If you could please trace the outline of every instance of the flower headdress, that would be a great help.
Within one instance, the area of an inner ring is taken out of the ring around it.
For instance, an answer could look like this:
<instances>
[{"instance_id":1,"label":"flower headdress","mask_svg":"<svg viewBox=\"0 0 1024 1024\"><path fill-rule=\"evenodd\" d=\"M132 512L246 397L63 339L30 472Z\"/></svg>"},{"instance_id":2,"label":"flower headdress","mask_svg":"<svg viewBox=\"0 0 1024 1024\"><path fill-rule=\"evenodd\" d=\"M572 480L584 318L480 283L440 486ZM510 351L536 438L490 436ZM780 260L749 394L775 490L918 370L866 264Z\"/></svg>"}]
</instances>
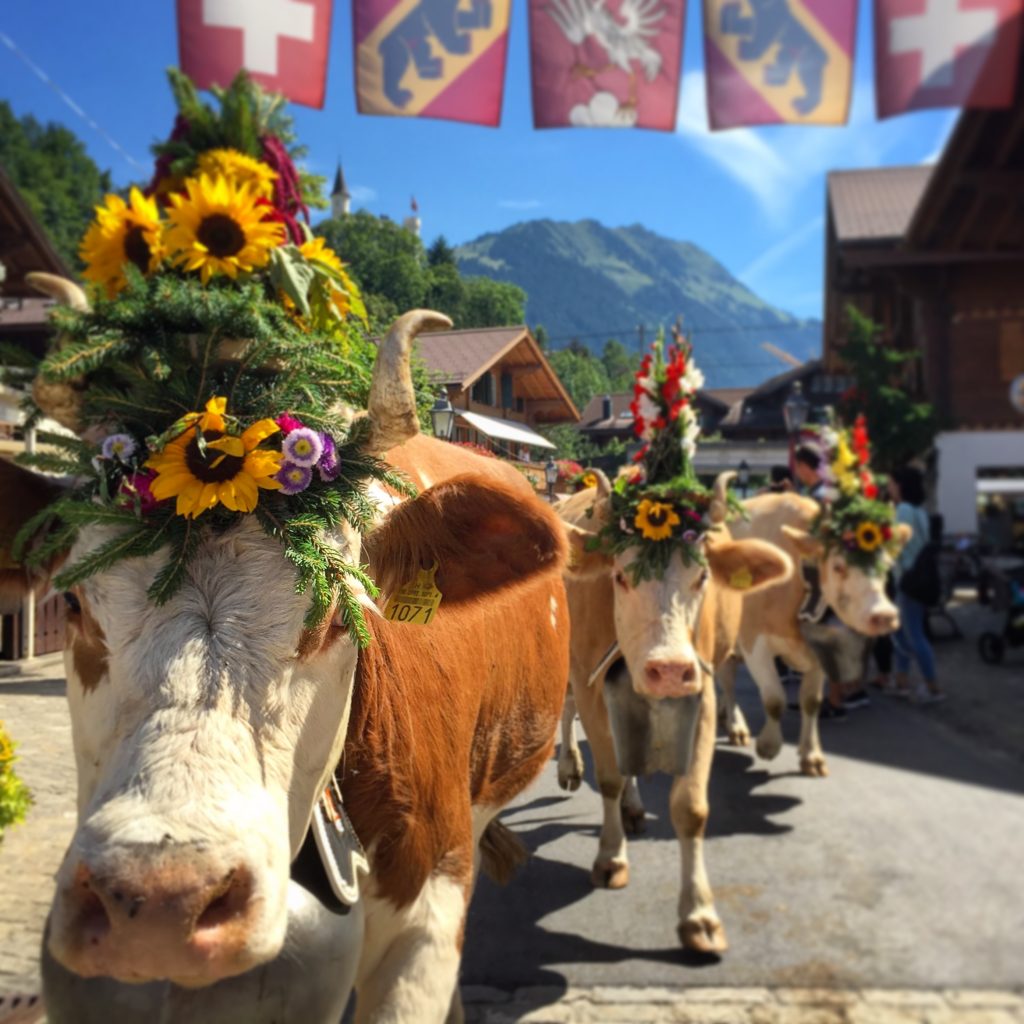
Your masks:
<instances>
[{"instance_id":1,"label":"flower headdress","mask_svg":"<svg viewBox=\"0 0 1024 1024\"><path fill-rule=\"evenodd\" d=\"M634 457L636 465L615 482L610 495L609 521L598 535L598 544L612 555L631 550L635 553L630 568L635 582L664 574L675 552L680 551L685 564L705 563L702 541L706 534L724 522L729 508L738 511L738 503L724 494L724 486L711 490L699 481L692 464L700 428L695 402L696 392L705 379L693 360L692 346L678 330L667 348L660 333L636 374L632 406L635 433L644 443Z\"/></svg>"},{"instance_id":2,"label":"flower headdress","mask_svg":"<svg viewBox=\"0 0 1024 1024\"><path fill-rule=\"evenodd\" d=\"M59 572L55 584L66 589L122 559L168 549L170 556L148 592L155 603L167 602L181 584L203 528L223 530L250 514L296 567L299 591L311 593L310 626L336 607L359 642L369 640L355 588L376 591L361 568L345 562L329 537L344 521L361 531L371 523L375 509L363 492L367 477L409 489L366 449L367 419L352 421L345 409L365 404L370 384L359 294L335 254L310 236L297 221L309 194L287 151L291 128L278 99L268 99L242 74L219 98L220 113L201 103L189 79L173 71L170 79L181 109L170 139L154 148L159 156L149 197L133 189L128 203L109 195L82 243L87 277L95 286L92 306L77 287L58 278L38 281L69 302L55 312L58 343L41 364L33 387L35 418L48 413L78 435L40 434L44 449L21 460L44 471L68 474L77 482L71 491L25 525L19 542L48 531L29 556L38 562L70 546L81 526L100 523L118 528L106 542Z\"/></svg>"},{"instance_id":3,"label":"flower headdress","mask_svg":"<svg viewBox=\"0 0 1024 1024\"><path fill-rule=\"evenodd\" d=\"M821 510L811 530L824 542L826 549L841 550L849 563L869 572L881 571L881 554L887 550L893 553L899 548L893 530L894 514L890 505L878 499L879 487L870 466L871 448L865 417L859 414L852 429L848 430L827 425L809 429L801 438L801 444L817 449L820 459L818 472L823 485Z\"/></svg>"}]
</instances>

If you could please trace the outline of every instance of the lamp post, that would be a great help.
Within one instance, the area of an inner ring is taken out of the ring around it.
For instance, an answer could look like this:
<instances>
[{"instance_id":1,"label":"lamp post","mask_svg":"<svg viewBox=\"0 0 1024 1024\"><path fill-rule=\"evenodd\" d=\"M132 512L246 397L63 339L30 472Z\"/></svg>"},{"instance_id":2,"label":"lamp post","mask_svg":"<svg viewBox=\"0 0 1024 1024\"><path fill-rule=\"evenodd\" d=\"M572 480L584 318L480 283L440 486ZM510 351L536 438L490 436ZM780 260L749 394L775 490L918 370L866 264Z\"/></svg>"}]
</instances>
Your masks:
<instances>
[{"instance_id":1,"label":"lamp post","mask_svg":"<svg viewBox=\"0 0 1024 1024\"><path fill-rule=\"evenodd\" d=\"M744 458L739 464L737 476L737 481L743 497L746 498L750 479L750 466Z\"/></svg>"},{"instance_id":2,"label":"lamp post","mask_svg":"<svg viewBox=\"0 0 1024 1024\"><path fill-rule=\"evenodd\" d=\"M448 398L446 390L442 389L430 412L433 433L435 438L446 441L450 441L452 436L455 416L455 412Z\"/></svg>"},{"instance_id":3,"label":"lamp post","mask_svg":"<svg viewBox=\"0 0 1024 1024\"><path fill-rule=\"evenodd\" d=\"M794 469L795 441L797 435L807 420L810 410L810 404L803 393L802 384L799 380L793 383L791 390L783 406L783 415L789 441L789 464L791 473Z\"/></svg>"},{"instance_id":4,"label":"lamp post","mask_svg":"<svg viewBox=\"0 0 1024 1024\"><path fill-rule=\"evenodd\" d=\"M544 468L546 482L548 491L547 494L549 501L553 500L554 492L554 488L558 478L558 467L552 456L549 456Z\"/></svg>"}]
</instances>

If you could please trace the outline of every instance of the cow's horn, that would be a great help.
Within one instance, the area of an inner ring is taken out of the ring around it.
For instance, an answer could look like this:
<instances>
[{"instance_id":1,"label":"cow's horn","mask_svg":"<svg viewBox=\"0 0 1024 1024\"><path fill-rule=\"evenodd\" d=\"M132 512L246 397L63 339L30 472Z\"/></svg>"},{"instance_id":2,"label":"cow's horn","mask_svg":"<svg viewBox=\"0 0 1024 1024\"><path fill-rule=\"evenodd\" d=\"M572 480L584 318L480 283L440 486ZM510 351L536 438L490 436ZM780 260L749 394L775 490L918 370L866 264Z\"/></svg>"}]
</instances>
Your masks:
<instances>
[{"instance_id":1,"label":"cow's horn","mask_svg":"<svg viewBox=\"0 0 1024 1024\"><path fill-rule=\"evenodd\" d=\"M713 498L709 510L711 522L716 525L725 523L728 512L728 490L730 481L736 474L731 471L721 473L716 477L713 487Z\"/></svg>"},{"instance_id":2,"label":"cow's horn","mask_svg":"<svg viewBox=\"0 0 1024 1024\"><path fill-rule=\"evenodd\" d=\"M371 452L382 453L414 436L419 430L416 402L410 370L410 354L413 343L420 332L427 330L439 330L452 327L452 321L443 314L427 310L412 310L398 318L380 347L374 369L368 404L368 415L371 425L367 446Z\"/></svg>"},{"instance_id":3,"label":"cow's horn","mask_svg":"<svg viewBox=\"0 0 1024 1024\"><path fill-rule=\"evenodd\" d=\"M599 498L606 498L611 494L612 486L606 474L600 469L596 467L590 470L594 475L597 481L596 488L596 496Z\"/></svg>"},{"instance_id":4,"label":"cow's horn","mask_svg":"<svg viewBox=\"0 0 1024 1024\"><path fill-rule=\"evenodd\" d=\"M42 272L30 272L25 275L26 282L37 291L71 307L79 311L88 311L90 307L85 293L79 285L65 277Z\"/></svg>"}]
</instances>

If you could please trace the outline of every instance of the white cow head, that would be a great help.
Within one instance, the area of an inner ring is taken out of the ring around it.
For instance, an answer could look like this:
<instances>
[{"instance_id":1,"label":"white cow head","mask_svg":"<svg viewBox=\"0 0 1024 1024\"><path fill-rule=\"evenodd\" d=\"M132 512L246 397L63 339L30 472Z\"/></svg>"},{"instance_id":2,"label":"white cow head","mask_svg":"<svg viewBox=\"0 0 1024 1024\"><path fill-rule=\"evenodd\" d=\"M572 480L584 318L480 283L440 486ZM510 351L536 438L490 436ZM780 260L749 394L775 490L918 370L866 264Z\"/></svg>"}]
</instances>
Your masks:
<instances>
[{"instance_id":1,"label":"white cow head","mask_svg":"<svg viewBox=\"0 0 1024 1024\"><path fill-rule=\"evenodd\" d=\"M245 971L279 953L287 924L288 865L302 842L315 800L337 762L346 731L357 652L339 615L310 631L302 626L311 598L295 593L295 572L279 543L245 517L221 535L204 535L179 592L160 608L146 598L165 555L124 560L91 577L68 595L70 614L65 660L78 776L78 826L60 871L49 926L49 949L58 961L82 976L108 975L123 981L167 980L198 987ZM449 604L473 598L557 563L565 543L552 515L525 539L513 528L532 515L521 495L502 494L495 538L480 507L495 485L465 477L454 486L441 483L393 513L374 533L375 561L387 570L439 561L438 585ZM380 353L369 400L370 448L382 453L418 430L407 361L417 329L447 320L419 310L398 320ZM8 514L24 507L24 519L40 504L41 479L0 460L0 481ZM503 569L475 585L458 566L468 549L492 551ZM109 528L85 528L68 556L73 563L110 537ZM331 538L345 561L358 564L362 539L348 528ZM410 521L403 508L420 509ZM448 524L455 512L456 537Z\"/></svg>"},{"instance_id":2,"label":"white cow head","mask_svg":"<svg viewBox=\"0 0 1024 1024\"><path fill-rule=\"evenodd\" d=\"M758 540L733 541L724 525L727 474L716 480L712 517L721 527L701 541L707 565L685 563L678 549L661 577L634 582L630 569L634 556L631 549L611 557L592 550L595 531L569 526L573 573L582 578L603 572L611 575L614 605L615 637L629 669L634 689L643 696L659 698L689 696L700 691L703 682L697 636L711 624L704 621L704 615L715 616L715 589L746 595L788 579L793 570L791 559L778 548ZM587 520L596 532L608 518L609 483L602 473L593 499L593 512ZM580 504L592 492L583 492L570 501ZM703 651L704 660L711 658L711 650Z\"/></svg>"},{"instance_id":3,"label":"white cow head","mask_svg":"<svg viewBox=\"0 0 1024 1024\"><path fill-rule=\"evenodd\" d=\"M911 539L911 527L898 523L893 529L893 538L886 550L879 552L876 571L869 572L849 561L839 547L829 548L819 539L804 531L791 526L782 526L783 532L796 546L801 556L817 566L823 598L845 624L857 632L870 637L885 635L896 631L900 624L899 611L885 594L885 580L896 554Z\"/></svg>"}]
</instances>

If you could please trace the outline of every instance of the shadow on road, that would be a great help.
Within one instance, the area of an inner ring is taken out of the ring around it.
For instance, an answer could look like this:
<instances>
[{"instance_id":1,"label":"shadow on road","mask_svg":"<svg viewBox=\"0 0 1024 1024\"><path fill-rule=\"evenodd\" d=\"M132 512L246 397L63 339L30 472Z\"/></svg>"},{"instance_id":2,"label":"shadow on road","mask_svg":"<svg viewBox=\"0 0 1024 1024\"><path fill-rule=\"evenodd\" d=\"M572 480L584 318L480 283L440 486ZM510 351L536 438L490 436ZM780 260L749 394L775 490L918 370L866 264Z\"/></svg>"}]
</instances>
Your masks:
<instances>
[{"instance_id":1,"label":"shadow on road","mask_svg":"<svg viewBox=\"0 0 1024 1024\"><path fill-rule=\"evenodd\" d=\"M64 677L59 678L37 679L20 679L9 682L0 680L0 696L15 695L64 697L66 692L66 683Z\"/></svg>"}]
</instances>

